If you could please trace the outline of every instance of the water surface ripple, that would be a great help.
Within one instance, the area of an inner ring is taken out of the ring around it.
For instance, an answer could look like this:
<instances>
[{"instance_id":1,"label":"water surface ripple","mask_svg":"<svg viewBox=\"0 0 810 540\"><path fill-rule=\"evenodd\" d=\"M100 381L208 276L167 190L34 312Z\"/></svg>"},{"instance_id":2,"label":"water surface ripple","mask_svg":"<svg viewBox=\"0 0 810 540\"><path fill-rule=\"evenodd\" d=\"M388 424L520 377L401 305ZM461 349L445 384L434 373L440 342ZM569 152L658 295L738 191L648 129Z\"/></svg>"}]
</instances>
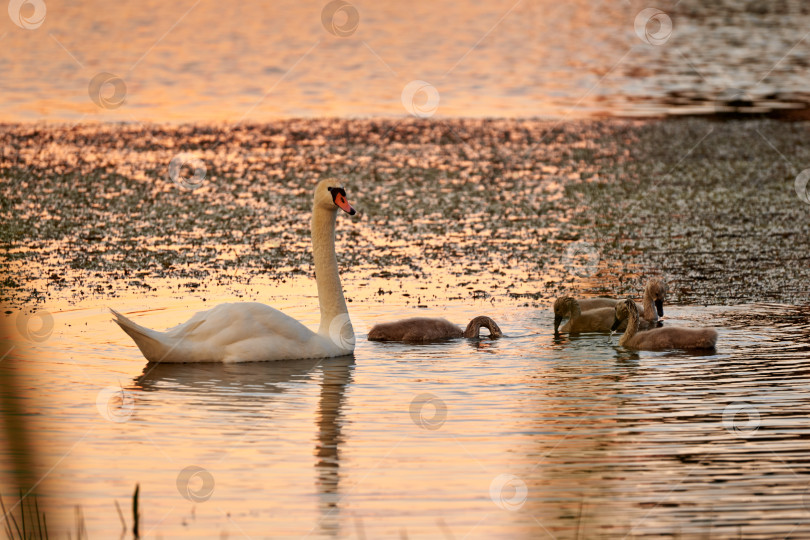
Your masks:
<instances>
[{"instance_id":1,"label":"water surface ripple","mask_svg":"<svg viewBox=\"0 0 810 540\"><path fill-rule=\"evenodd\" d=\"M361 333L355 356L330 360L228 365L147 365L126 337L115 332L101 309L88 307L55 313L56 331L48 342L24 350L27 358L13 361L30 393L25 405L40 433L39 448L46 464L58 464L47 480L48 492L60 493L54 522L81 504L91 538L108 537L120 528L112 500L126 500L135 482L141 483L144 528L166 538L196 538L243 534L252 537L368 537L569 538L609 538L675 536L767 538L806 536L810 514L806 495L810 481L808 405L810 309L773 304L717 308L669 307L667 325L713 324L721 332L717 352L707 354L628 352L603 334L553 338L549 309L487 308L483 305L419 311L463 322L483 309L497 319L507 336L500 340L463 340L425 346L371 343ZM201 467L216 481L209 500L183 499L175 484L180 471L190 465ZM106 421L96 405L99 390L118 386L132 402L124 422ZM142 323L165 327L202 306L176 302L167 310L141 312ZM357 321L390 320L407 308L353 309ZM503 474L512 482L493 495L492 485ZM414 402L428 394L429 404L414 412ZM296 315L309 311L293 305L279 306ZM121 307L132 310L143 304L134 298ZM790 326L773 324L779 319L792 321Z\"/></svg>"},{"instance_id":2,"label":"water surface ripple","mask_svg":"<svg viewBox=\"0 0 810 540\"><path fill-rule=\"evenodd\" d=\"M426 106L427 94L418 94L412 104L442 117L578 118L599 116L788 115L808 118L808 65L804 40L810 18L808 4L794 0L780 2L667 0L657 2L592 0L515 2L511 0L385 3L356 0L336 12L335 24L347 24L352 9L358 18L357 27L341 38L325 28L322 14L329 3L319 0L244 0L234 3L92 0L73 4L51 0L41 27L25 31L6 17L0 17L0 70L3 74L0 120L19 121L227 122L258 121L281 118L406 116L402 93L411 80L425 81L439 94L438 107ZM97 80L117 82L98 87Z\"/></svg>"},{"instance_id":3,"label":"water surface ripple","mask_svg":"<svg viewBox=\"0 0 810 540\"><path fill-rule=\"evenodd\" d=\"M722 123L705 120L552 122L548 121L434 120L297 120L240 126L7 125L0 135L0 198L6 219L1 234L3 319L16 348L0 364L0 376L16 372L24 395L18 416L36 435L42 497L57 535L70 528L79 505L91 539L119 536L120 526L114 500L126 507L135 484L140 483L145 538L299 537L444 538L810 537L808 449L810 326L810 208L795 188L796 175L810 160L806 124L756 120ZM114 326L106 307L115 307L145 326L166 329L219 302L249 300L269 303L312 327L319 323L308 236L312 186L324 177L341 177L359 216L338 219L337 255L359 345L353 358L223 366L148 366L127 336ZM646 279L662 276L670 286L665 324L718 328L718 350L707 354L628 352L604 335L552 336L551 300L558 294L639 296ZM461 325L481 313L494 317L507 337L416 346L370 343L364 338L372 324L416 314L445 317ZM207 175L196 187L171 180L168 164L183 151L202 160ZM53 315L53 334L20 336L16 322L33 308ZM10 486L16 457L5 443L0 458L0 485Z\"/></svg>"}]
</instances>

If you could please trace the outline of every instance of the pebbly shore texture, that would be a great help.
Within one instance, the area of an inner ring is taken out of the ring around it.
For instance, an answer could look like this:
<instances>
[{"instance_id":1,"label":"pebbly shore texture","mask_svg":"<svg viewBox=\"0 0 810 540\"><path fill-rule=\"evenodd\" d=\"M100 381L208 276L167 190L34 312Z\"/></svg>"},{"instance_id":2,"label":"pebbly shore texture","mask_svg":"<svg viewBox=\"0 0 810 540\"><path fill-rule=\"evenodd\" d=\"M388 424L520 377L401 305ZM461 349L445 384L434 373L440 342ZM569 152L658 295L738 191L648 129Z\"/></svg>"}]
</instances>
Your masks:
<instances>
[{"instance_id":1,"label":"pebbly shore texture","mask_svg":"<svg viewBox=\"0 0 810 540\"><path fill-rule=\"evenodd\" d=\"M422 303L480 300L541 306L560 293L638 295L649 276L663 276L670 285L670 303L735 304L750 302L807 303L810 289L810 203L795 178L810 165L809 123L755 119L723 122L692 118L654 121L424 120L290 120L258 125L179 125L94 124L71 126L7 124L0 127L0 196L4 218L0 229L2 301L5 306L35 305L53 295L62 298L112 297L129 288L146 294L205 295L207 289L225 286L236 292L253 280L282 281L313 277L308 228L312 188L320 178L341 177L358 217L338 216L337 251L347 296L354 301L412 298L424 283Z\"/></svg>"}]
</instances>

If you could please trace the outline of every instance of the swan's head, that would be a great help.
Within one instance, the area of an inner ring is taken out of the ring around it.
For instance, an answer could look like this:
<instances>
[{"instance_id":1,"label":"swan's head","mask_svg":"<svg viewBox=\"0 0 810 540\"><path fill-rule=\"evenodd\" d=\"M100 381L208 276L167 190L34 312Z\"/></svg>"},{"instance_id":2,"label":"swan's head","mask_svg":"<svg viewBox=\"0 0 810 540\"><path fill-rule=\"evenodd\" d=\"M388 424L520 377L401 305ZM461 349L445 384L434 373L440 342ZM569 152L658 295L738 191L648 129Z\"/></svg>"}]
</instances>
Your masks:
<instances>
[{"instance_id":1,"label":"swan's head","mask_svg":"<svg viewBox=\"0 0 810 540\"><path fill-rule=\"evenodd\" d=\"M579 304L572 296L564 296L556 299L554 306L554 330L557 335L560 324L567 317L571 317L578 316L580 312Z\"/></svg>"},{"instance_id":2,"label":"swan's head","mask_svg":"<svg viewBox=\"0 0 810 540\"><path fill-rule=\"evenodd\" d=\"M636 321L639 316L637 307L633 299L626 299L617 303L615 307L615 312L614 321L611 328L611 332L615 332L624 320L630 318L632 321L635 317Z\"/></svg>"},{"instance_id":3,"label":"swan's head","mask_svg":"<svg viewBox=\"0 0 810 540\"><path fill-rule=\"evenodd\" d=\"M335 211L339 208L351 215L355 215L356 211L348 201L345 190L339 181L332 179L320 181L315 190L314 201L315 206L331 211Z\"/></svg>"},{"instance_id":4,"label":"swan's head","mask_svg":"<svg viewBox=\"0 0 810 540\"><path fill-rule=\"evenodd\" d=\"M654 278L649 281L646 287L647 290L645 294L651 297L655 305L659 317L663 317L664 314L663 309L663 304L666 299L667 288L665 283L661 279Z\"/></svg>"}]
</instances>

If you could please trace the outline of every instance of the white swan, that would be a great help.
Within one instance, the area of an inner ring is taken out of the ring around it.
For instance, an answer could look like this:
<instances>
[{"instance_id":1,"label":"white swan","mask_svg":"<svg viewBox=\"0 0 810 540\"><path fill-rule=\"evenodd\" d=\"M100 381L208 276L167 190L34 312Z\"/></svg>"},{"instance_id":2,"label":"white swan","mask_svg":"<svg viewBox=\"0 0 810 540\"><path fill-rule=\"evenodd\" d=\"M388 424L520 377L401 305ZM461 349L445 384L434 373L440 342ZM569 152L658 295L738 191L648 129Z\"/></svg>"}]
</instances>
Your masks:
<instances>
[{"instance_id":1,"label":"white swan","mask_svg":"<svg viewBox=\"0 0 810 540\"><path fill-rule=\"evenodd\" d=\"M206 311L197 313L188 321L164 332L160 332L140 326L114 310L115 321L135 342L148 361L177 363L192 362L233 362L266 361L335 357L350 354L354 351L354 334L341 286L335 252L335 225L338 207L353 216L356 212L346 198L346 192L336 180L323 180L315 188L311 229L314 259L321 317L319 331L315 333L298 321L267 305L251 302L222 304Z\"/></svg>"}]
</instances>

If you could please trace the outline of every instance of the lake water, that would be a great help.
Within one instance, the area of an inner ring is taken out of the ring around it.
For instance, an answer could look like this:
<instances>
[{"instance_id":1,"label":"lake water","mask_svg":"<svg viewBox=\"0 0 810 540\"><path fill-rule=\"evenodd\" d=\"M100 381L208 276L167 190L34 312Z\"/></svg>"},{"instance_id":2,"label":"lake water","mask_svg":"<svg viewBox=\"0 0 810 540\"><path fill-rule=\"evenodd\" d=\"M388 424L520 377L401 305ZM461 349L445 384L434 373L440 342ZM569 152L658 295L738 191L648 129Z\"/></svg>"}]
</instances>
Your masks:
<instances>
[{"instance_id":1,"label":"lake water","mask_svg":"<svg viewBox=\"0 0 810 540\"><path fill-rule=\"evenodd\" d=\"M0 405L10 438L0 445L0 484L6 507L14 507L16 481L35 486L54 538L77 537L75 522L84 520L89 539L124 537L116 503L131 528L130 496L139 483L142 538L441 538L810 537L810 373L810 225L807 189L795 181L810 162L807 123L764 120L758 115L808 119L807 3L679 0L658 3L601 1L375 2L280 2L32 1L0 11L0 122L0 146L3 335L0 383L15 375L22 395L15 401L4 385ZM265 301L314 326L317 321L307 225L314 181L329 176L342 177L360 215L338 222L340 265L359 342L353 358L224 366L149 366L104 310L113 306L148 326L167 328L221 301ZM716 326L721 338L713 354L630 353L602 334L554 339L549 304L557 294L636 296L649 276L664 277L670 286L667 324ZM372 324L415 314L443 316L461 325L479 313L495 317L507 337L417 346L368 343L364 336ZM16 325L30 308L53 315L53 333L40 338ZM711 116L646 122L591 118ZM171 174L177 163L191 164L195 178ZM14 421L29 429L32 448L26 448Z\"/></svg>"},{"instance_id":2,"label":"lake water","mask_svg":"<svg viewBox=\"0 0 810 540\"><path fill-rule=\"evenodd\" d=\"M805 36L810 20L808 5L797 0L776 2L669 0L651 4L638 1L469 1L440 4L425 0L403 3L356 1L335 12L327 1L243 1L236 3L91 0L80 4L49 0L38 17L30 5L21 11L34 28L22 29L3 13L0 22L1 119L5 121L107 121L142 122L261 121L282 117L333 117L402 116L413 113L453 117L533 117L646 116L777 112L797 109L806 119L808 69ZM403 101L406 87L418 90Z\"/></svg>"},{"instance_id":3,"label":"lake water","mask_svg":"<svg viewBox=\"0 0 810 540\"><path fill-rule=\"evenodd\" d=\"M16 421L30 430L34 452L20 447L20 428L0 448L0 483L7 508L15 501L14 476L26 458L48 520L52 538L73 529L77 506L91 539L117 537L121 530L116 500L131 527L130 496L139 483L143 538L329 537L398 538L791 537L810 536L808 448L810 327L810 206L794 180L810 160L806 123L765 120L576 121L434 120L301 120L243 126L9 126L0 133L0 196L7 221L0 229L4 344L0 381L16 374L23 398L0 392L6 427ZM269 303L310 325L318 323L308 227L312 185L329 175L342 178L359 215L338 220L338 260L359 343L354 358L226 366L148 366L129 338L112 323L106 307L115 307L145 325L165 329L218 302L246 300ZM666 324L716 326L721 337L715 354L629 353L601 335L554 339L549 306L557 294L638 296L646 279L663 276L669 286ZM461 325L479 313L494 317L508 337L418 346L367 343L364 336L372 324L417 314L443 316ZM36 316L25 338L16 325L30 309L53 315L52 333L39 337ZM171 177L171 160L190 153L206 171L199 177Z\"/></svg>"},{"instance_id":4,"label":"lake water","mask_svg":"<svg viewBox=\"0 0 810 540\"><path fill-rule=\"evenodd\" d=\"M37 430L42 463L52 470L44 484L53 497L49 522L73 523L73 505L80 505L90 538L117 538L121 528L113 500L118 500L126 514L134 484L141 484L142 535L147 538L396 537L421 538L623 538L628 536L801 537L810 534L810 468L807 463L810 311L770 303L729 308L666 307L669 325L710 325L719 328L719 346L714 354L627 352L603 334L554 339L549 309L493 308L482 302L421 311L401 305L351 309L359 335L354 358L232 365L148 365L98 302L88 302L54 312L54 331L49 340L26 347L19 361L30 417ZM367 325L412 314L442 316L462 324L480 312L493 316L507 335L502 340L464 340L420 346L366 342ZM129 298L114 303L141 323L160 328L182 321L207 303L176 300L151 309L152 302ZM314 296L271 302L310 325L317 324ZM181 470L192 469L177 488Z\"/></svg>"}]
</instances>

